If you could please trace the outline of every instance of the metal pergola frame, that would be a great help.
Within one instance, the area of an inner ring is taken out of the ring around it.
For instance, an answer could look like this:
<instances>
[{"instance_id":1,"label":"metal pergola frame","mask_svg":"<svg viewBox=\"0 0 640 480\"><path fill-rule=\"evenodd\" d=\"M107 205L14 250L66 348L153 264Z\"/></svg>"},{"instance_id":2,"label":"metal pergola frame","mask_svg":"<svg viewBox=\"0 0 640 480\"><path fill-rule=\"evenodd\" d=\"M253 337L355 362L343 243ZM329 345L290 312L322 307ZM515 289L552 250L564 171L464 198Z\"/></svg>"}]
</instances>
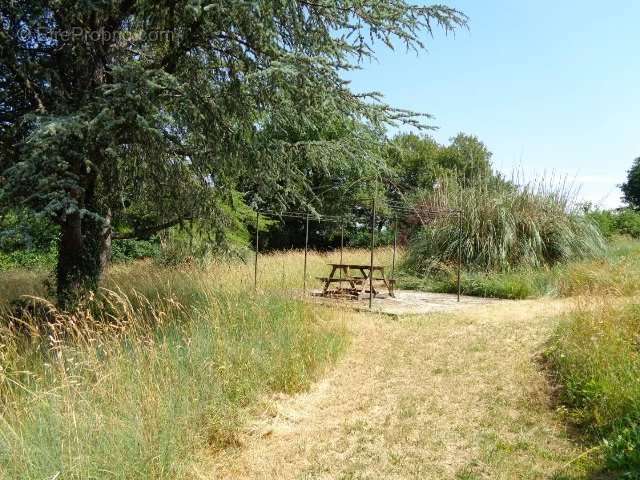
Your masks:
<instances>
[{"instance_id":1,"label":"metal pergola frame","mask_svg":"<svg viewBox=\"0 0 640 480\"><path fill-rule=\"evenodd\" d=\"M458 216L458 236L457 281L457 301L460 302L461 294L462 240L462 210L443 208L419 209L407 206L399 202L388 201L387 206L392 212L392 216L388 215L382 216L377 215L375 197L371 199L370 231L371 235L370 250L370 268L374 267L374 253L376 246L375 238L376 224L377 218L386 218L393 221L394 234L391 279L395 279L395 271L397 247L398 219L398 214L415 214L425 227L427 221L443 216ZM291 211L279 212L271 210L261 210L256 210L255 227L256 233L255 242L254 275L254 291L257 290L258 278L259 234L259 223L260 215L281 218L294 218L305 221L305 235L303 281L303 295L306 295L307 287L307 265L309 234L309 220L340 223L340 262L343 262L344 238L344 226L347 221L367 223L369 219L365 216L359 216L351 214L345 215L324 215L317 212L301 212ZM373 275L369 275L369 309L373 303Z\"/></svg>"}]
</instances>

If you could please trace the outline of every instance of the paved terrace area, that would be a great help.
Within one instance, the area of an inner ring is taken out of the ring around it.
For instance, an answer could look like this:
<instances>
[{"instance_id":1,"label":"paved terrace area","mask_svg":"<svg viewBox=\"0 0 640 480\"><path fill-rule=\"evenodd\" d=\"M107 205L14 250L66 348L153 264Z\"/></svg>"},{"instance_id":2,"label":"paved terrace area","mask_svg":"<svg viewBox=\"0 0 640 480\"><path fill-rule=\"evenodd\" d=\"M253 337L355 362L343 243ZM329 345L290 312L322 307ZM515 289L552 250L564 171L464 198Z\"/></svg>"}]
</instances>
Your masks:
<instances>
[{"instance_id":1,"label":"paved terrace area","mask_svg":"<svg viewBox=\"0 0 640 480\"><path fill-rule=\"evenodd\" d=\"M466 296L461 296L459 303L456 295L403 290L396 290L394 298L385 293L378 294L373 300L372 311L392 315L417 315L438 312L450 312L463 310L470 307L481 305L511 302L507 300L494 299ZM312 295L312 301L332 305L341 305L358 310L369 310L369 298L367 293L357 300L338 298L327 298L320 296L322 290L313 290Z\"/></svg>"}]
</instances>

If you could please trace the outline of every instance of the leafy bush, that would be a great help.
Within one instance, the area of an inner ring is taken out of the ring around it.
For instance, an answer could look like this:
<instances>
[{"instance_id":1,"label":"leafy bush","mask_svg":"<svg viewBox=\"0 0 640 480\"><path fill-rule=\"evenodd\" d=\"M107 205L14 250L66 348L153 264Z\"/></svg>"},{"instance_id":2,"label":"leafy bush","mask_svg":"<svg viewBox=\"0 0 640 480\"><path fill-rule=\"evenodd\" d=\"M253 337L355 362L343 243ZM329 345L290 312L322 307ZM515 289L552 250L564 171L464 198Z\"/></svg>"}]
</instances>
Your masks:
<instances>
[{"instance_id":1,"label":"leafy bush","mask_svg":"<svg viewBox=\"0 0 640 480\"><path fill-rule=\"evenodd\" d=\"M588 304L567 316L560 325L547 355L557 380L562 387L561 399L569 407L572 421L583 428L603 445L607 466L628 478L637 478L640 471L640 356L637 333L640 329L640 305L615 306L607 304Z\"/></svg>"},{"instance_id":2,"label":"leafy bush","mask_svg":"<svg viewBox=\"0 0 640 480\"><path fill-rule=\"evenodd\" d=\"M0 218L0 271L12 270L22 268L39 270L52 268L57 260L56 243L60 229L44 217L23 209L13 209Z\"/></svg>"},{"instance_id":3,"label":"leafy bush","mask_svg":"<svg viewBox=\"0 0 640 480\"><path fill-rule=\"evenodd\" d=\"M623 474L624 478L637 480L640 479L640 425L637 419L624 418L616 427L613 434L607 439L603 440L605 450L606 468Z\"/></svg>"},{"instance_id":4,"label":"leafy bush","mask_svg":"<svg viewBox=\"0 0 640 480\"><path fill-rule=\"evenodd\" d=\"M616 232L621 234L628 235L634 238L640 238L640 213L630 209L625 209L619 212L615 217Z\"/></svg>"},{"instance_id":5,"label":"leafy bush","mask_svg":"<svg viewBox=\"0 0 640 480\"><path fill-rule=\"evenodd\" d=\"M588 217L597 224L602 234L608 238L618 235L627 235L636 239L640 238L640 212L629 208L618 210L592 210L587 213Z\"/></svg>"},{"instance_id":6,"label":"leafy bush","mask_svg":"<svg viewBox=\"0 0 640 480\"><path fill-rule=\"evenodd\" d=\"M604 237L610 238L617 233L616 222L613 212L608 210L594 210L586 212L586 216L596 225Z\"/></svg>"},{"instance_id":7,"label":"leafy bush","mask_svg":"<svg viewBox=\"0 0 640 480\"><path fill-rule=\"evenodd\" d=\"M117 262L124 262L138 259L149 258L154 258L158 256L160 248L157 241L127 239L122 239L120 240L114 240L112 244L112 261Z\"/></svg>"},{"instance_id":8,"label":"leafy bush","mask_svg":"<svg viewBox=\"0 0 640 480\"><path fill-rule=\"evenodd\" d=\"M462 215L461 226L457 214L440 215L417 231L410 245L407 265L417 272L424 273L441 270L456 263L460 246L464 268L481 271L508 271L518 268L536 268L550 266L568 261L601 255L605 249L604 238L593 222L584 215L572 211L568 196L562 192L529 185L518 188L504 182L493 181L462 188L452 183L446 184L443 189L427 195L418 201L416 207L418 214L427 219L434 208L460 210Z\"/></svg>"},{"instance_id":9,"label":"leafy bush","mask_svg":"<svg viewBox=\"0 0 640 480\"><path fill-rule=\"evenodd\" d=\"M541 296L551 292L555 288L554 273L546 268L537 270L526 270L507 272L494 272L490 273L476 272L462 272L461 279L461 291L463 295L477 296L489 298L518 299L523 299ZM418 277L411 275L401 276L397 279L399 288L414 290L422 290L440 293L457 293L457 276L452 273L438 273L425 277Z\"/></svg>"},{"instance_id":10,"label":"leafy bush","mask_svg":"<svg viewBox=\"0 0 640 480\"><path fill-rule=\"evenodd\" d=\"M8 253L0 251L0 271L18 269L52 270L55 266L57 259L57 252L55 246L50 247L52 248L45 249L16 250ZM129 240L115 240L112 245L112 261L117 262L127 262L133 260L145 258L156 258L159 254L159 245L151 241Z\"/></svg>"},{"instance_id":11,"label":"leafy bush","mask_svg":"<svg viewBox=\"0 0 640 480\"><path fill-rule=\"evenodd\" d=\"M54 250L44 251L28 250L24 251L18 250L8 253L0 252L0 271L24 268L28 269L45 270L43 269L51 270L57 261L57 252Z\"/></svg>"},{"instance_id":12,"label":"leafy bush","mask_svg":"<svg viewBox=\"0 0 640 480\"><path fill-rule=\"evenodd\" d=\"M24 209L13 209L0 218L0 251L7 253L26 250L31 251L47 251L57 240L59 233L59 227L53 224L46 218Z\"/></svg>"},{"instance_id":13,"label":"leafy bush","mask_svg":"<svg viewBox=\"0 0 640 480\"><path fill-rule=\"evenodd\" d=\"M345 238L345 242L349 247L360 248L370 248L371 242L371 236L370 229L360 228L349 232L348 238ZM391 245L393 244L394 236L393 230L389 229L387 229L376 232L375 239L375 243L377 247Z\"/></svg>"}]
</instances>

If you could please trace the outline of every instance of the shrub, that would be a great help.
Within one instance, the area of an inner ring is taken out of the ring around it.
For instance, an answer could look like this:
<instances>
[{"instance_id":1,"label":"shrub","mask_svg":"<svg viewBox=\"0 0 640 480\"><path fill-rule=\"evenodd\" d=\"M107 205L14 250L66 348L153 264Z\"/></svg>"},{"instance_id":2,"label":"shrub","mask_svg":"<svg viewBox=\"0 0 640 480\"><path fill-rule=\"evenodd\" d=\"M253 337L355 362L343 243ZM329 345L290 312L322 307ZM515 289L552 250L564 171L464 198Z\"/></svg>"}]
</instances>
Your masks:
<instances>
[{"instance_id":1,"label":"shrub","mask_svg":"<svg viewBox=\"0 0 640 480\"><path fill-rule=\"evenodd\" d=\"M348 238L345 238L345 242L349 247L356 248L370 248L371 242L371 236L370 229L364 228L359 228L348 233ZM375 235L375 243L377 247L392 245L394 240L394 234L392 229L386 229L381 231L377 231Z\"/></svg>"},{"instance_id":2,"label":"shrub","mask_svg":"<svg viewBox=\"0 0 640 480\"><path fill-rule=\"evenodd\" d=\"M444 189L427 195L418 201L416 208L418 212L423 211L426 219L433 207L460 210L462 215L461 234L457 215L441 215L418 230L410 244L407 264L415 271L423 273L436 271L456 263L460 245L464 268L481 271L509 271L516 268L538 268L603 254L605 247L603 236L589 218L572 210L568 197L560 191L553 191L530 185L519 188L503 182L492 181L461 188L454 184L446 184Z\"/></svg>"},{"instance_id":3,"label":"shrub","mask_svg":"<svg viewBox=\"0 0 640 480\"><path fill-rule=\"evenodd\" d=\"M46 251L34 250L19 250L8 253L0 252L0 271L5 270L22 269L49 270L53 268L57 260L57 253L54 249Z\"/></svg>"},{"instance_id":4,"label":"shrub","mask_svg":"<svg viewBox=\"0 0 640 480\"><path fill-rule=\"evenodd\" d=\"M594 210L588 211L586 215L597 225L601 232L605 237L610 238L616 235L627 235L636 239L640 238L640 212L629 208L617 210Z\"/></svg>"},{"instance_id":5,"label":"shrub","mask_svg":"<svg viewBox=\"0 0 640 480\"><path fill-rule=\"evenodd\" d=\"M159 245L158 241L126 239L121 239L119 240L114 240L112 244L112 261L117 262L125 262L138 259L149 258L156 258L159 254Z\"/></svg>"},{"instance_id":6,"label":"shrub","mask_svg":"<svg viewBox=\"0 0 640 480\"><path fill-rule=\"evenodd\" d=\"M26 209L16 208L10 210L0 217L0 251L7 253L18 251L48 251L50 247L56 243L59 235L59 228L55 225L47 218L41 215L36 214Z\"/></svg>"},{"instance_id":7,"label":"shrub","mask_svg":"<svg viewBox=\"0 0 640 480\"><path fill-rule=\"evenodd\" d=\"M610 238L617 233L616 220L614 212L607 210L593 210L586 212L586 216L596 225L604 237Z\"/></svg>"},{"instance_id":8,"label":"shrub","mask_svg":"<svg viewBox=\"0 0 640 480\"><path fill-rule=\"evenodd\" d=\"M640 238L640 213L634 210L628 209L623 209L615 215L615 221L616 233L630 236L633 238Z\"/></svg>"},{"instance_id":9,"label":"shrub","mask_svg":"<svg viewBox=\"0 0 640 480\"><path fill-rule=\"evenodd\" d=\"M0 251L0 270L26 269L45 270L51 271L54 267L57 261L57 250L55 244L52 244L50 249L35 249L17 250L9 252L4 252ZM138 259L149 258L156 258L159 254L159 245L157 242L136 240L114 240L112 246L112 256L111 258L113 262L126 262Z\"/></svg>"},{"instance_id":10,"label":"shrub","mask_svg":"<svg viewBox=\"0 0 640 480\"><path fill-rule=\"evenodd\" d=\"M554 272L547 269L523 270L518 271L485 273L481 272L463 272L461 278L461 293L465 295L485 297L489 298L522 299L538 297L551 292L555 287ZM457 276L453 273L437 273L427 277L418 277L411 275L401 276L397 279L399 288L431 291L438 293L457 293Z\"/></svg>"}]
</instances>

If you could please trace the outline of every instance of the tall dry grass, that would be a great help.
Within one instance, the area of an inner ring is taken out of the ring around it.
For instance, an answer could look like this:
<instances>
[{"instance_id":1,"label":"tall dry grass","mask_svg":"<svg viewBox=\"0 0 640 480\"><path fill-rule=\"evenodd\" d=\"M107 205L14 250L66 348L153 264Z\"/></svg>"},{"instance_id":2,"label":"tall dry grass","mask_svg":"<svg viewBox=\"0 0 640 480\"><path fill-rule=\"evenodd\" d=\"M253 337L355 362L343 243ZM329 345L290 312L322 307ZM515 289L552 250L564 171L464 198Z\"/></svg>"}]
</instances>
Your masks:
<instances>
[{"instance_id":1,"label":"tall dry grass","mask_svg":"<svg viewBox=\"0 0 640 480\"><path fill-rule=\"evenodd\" d=\"M264 394L275 391L293 392L305 388L338 354L347 340L339 311L313 309L295 298L302 290L303 257L300 251L259 256L258 292L253 292L253 262L215 262L204 268L187 267L161 268L148 261L111 267L98 295L72 315L58 311L45 298L22 299L23 315L16 317L8 302L17 295L28 293L30 285L41 296L37 281L43 275L13 272L2 291L0 341L0 479L173 478L188 478L192 454L203 448L221 448L234 443L246 412ZM326 262L337 261L337 254L308 254L309 289L314 286L313 276L327 274ZM344 261L368 261L368 251L350 251ZM390 251L380 251L377 263L388 263Z\"/></svg>"},{"instance_id":2,"label":"tall dry grass","mask_svg":"<svg viewBox=\"0 0 640 480\"><path fill-rule=\"evenodd\" d=\"M637 295L640 291L640 242L628 237L618 237L609 242L606 254L598 258L570 263L558 274L557 291L562 296L614 296L619 297Z\"/></svg>"}]
</instances>

